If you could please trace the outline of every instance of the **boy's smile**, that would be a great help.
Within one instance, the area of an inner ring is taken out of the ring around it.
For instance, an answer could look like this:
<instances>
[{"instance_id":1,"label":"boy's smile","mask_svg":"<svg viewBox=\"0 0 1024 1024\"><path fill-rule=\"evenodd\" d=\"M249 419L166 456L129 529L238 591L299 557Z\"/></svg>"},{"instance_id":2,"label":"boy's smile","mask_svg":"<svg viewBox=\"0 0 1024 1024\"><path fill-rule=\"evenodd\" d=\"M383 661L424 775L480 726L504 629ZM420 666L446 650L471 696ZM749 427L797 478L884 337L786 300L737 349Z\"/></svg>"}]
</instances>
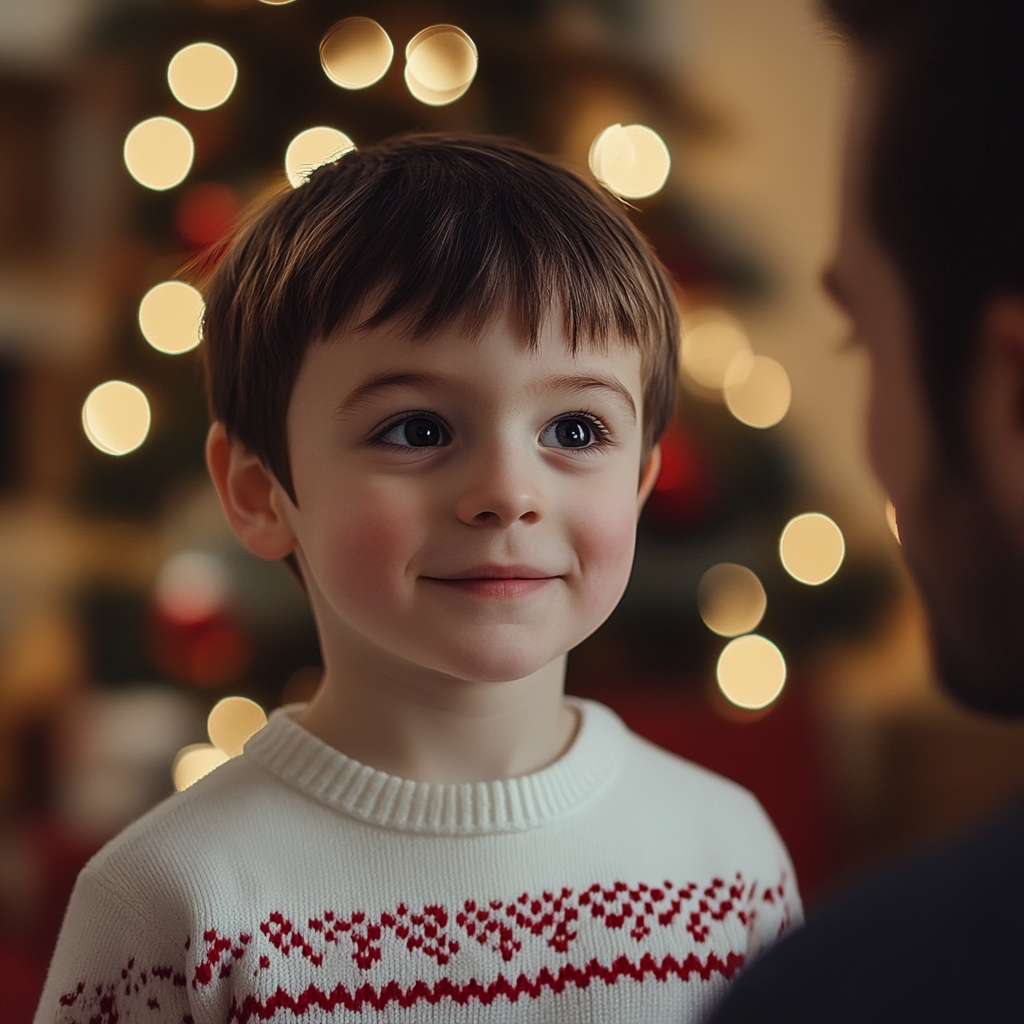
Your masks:
<instances>
[{"instance_id":1,"label":"boy's smile","mask_svg":"<svg viewBox=\"0 0 1024 1024\"><path fill-rule=\"evenodd\" d=\"M322 634L327 670L359 663L364 671L404 675L418 670L473 682L521 679L560 659L605 620L625 589L632 562L640 477L642 392L640 351L618 344L570 353L559 328L549 323L533 351L521 342L508 323L499 320L473 341L454 328L425 341L411 340L392 324L310 348L295 385L286 422L296 504L277 488L274 499L290 529Z\"/></svg>"}]
</instances>

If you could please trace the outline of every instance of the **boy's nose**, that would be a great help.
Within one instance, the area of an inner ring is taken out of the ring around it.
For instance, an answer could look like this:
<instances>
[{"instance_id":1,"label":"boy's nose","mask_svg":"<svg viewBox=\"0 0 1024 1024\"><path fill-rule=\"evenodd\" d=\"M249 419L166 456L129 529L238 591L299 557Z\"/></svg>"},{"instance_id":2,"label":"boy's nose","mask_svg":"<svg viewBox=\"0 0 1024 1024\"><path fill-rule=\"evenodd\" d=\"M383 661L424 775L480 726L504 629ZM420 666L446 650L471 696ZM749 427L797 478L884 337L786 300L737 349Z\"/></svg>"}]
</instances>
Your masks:
<instances>
[{"instance_id":1,"label":"boy's nose","mask_svg":"<svg viewBox=\"0 0 1024 1024\"><path fill-rule=\"evenodd\" d=\"M545 512L542 492L529 468L520 461L503 454L491 452L481 454L457 499L456 512L460 520L471 525L485 525L506 526L518 522L530 523L539 521Z\"/></svg>"}]
</instances>

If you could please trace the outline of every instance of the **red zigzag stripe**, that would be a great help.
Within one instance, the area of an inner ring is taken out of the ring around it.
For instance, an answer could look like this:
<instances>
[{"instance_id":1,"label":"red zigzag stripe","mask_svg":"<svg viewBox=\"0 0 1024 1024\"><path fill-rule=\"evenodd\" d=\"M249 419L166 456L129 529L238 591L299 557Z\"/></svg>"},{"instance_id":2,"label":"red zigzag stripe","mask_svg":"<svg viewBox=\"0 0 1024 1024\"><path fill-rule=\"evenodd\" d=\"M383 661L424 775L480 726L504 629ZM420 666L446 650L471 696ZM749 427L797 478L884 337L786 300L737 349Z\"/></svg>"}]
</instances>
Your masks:
<instances>
[{"instance_id":1,"label":"red zigzag stripe","mask_svg":"<svg viewBox=\"0 0 1024 1024\"><path fill-rule=\"evenodd\" d=\"M330 1013L339 1008L360 1013L364 1008L382 1010L393 1002L406 1009L420 1002L434 1004L447 999L464 1006L474 999L487 1006L502 995L514 1003L522 996L537 1000L545 990L558 994L571 985L586 989L594 978L612 986L622 977L644 982L646 975L663 982L673 975L685 981L696 975L705 981L717 974L728 980L744 965L745 956L731 951L723 960L712 952L704 962L691 952L681 963L669 954L658 964L650 954L645 954L637 964L622 955L608 968L593 959L583 968L570 964L563 966L555 975L545 966L533 981L521 974L514 984L501 975L492 983L484 985L474 979L462 984L443 978L432 986L421 980L406 991L396 982L391 982L378 992L372 985L361 986L352 993L341 983L328 994L313 984L294 997L280 988L265 1001L247 995L240 1007L233 1001L229 1020L233 1024L247 1024L252 1020L267 1021L282 1009L297 1017L314 1008Z\"/></svg>"}]
</instances>

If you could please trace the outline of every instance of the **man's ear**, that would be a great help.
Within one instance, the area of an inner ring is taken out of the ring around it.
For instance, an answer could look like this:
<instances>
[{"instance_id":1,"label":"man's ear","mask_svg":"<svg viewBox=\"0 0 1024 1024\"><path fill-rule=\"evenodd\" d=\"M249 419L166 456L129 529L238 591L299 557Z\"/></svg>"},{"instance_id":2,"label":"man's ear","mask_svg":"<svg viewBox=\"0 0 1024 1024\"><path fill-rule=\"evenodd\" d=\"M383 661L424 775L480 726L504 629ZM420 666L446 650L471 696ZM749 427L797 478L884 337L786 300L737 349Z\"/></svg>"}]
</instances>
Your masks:
<instances>
[{"instance_id":1,"label":"man's ear","mask_svg":"<svg viewBox=\"0 0 1024 1024\"><path fill-rule=\"evenodd\" d=\"M292 553L296 546L296 539L284 511L288 498L277 479L254 454L229 436L221 423L215 421L209 431L206 444L207 466L229 523L246 548L258 556L267 559L281 559Z\"/></svg>"},{"instance_id":2,"label":"man's ear","mask_svg":"<svg viewBox=\"0 0 1024 1024\"><path fill-rule=\"evenodd\" d=\"M654 487L660 472L662 462L660 444L656 444L652 449L643 468L638 494L638 503L637 507L638 515L642 510L645 503Z\"/></svg>"}]
</instances>

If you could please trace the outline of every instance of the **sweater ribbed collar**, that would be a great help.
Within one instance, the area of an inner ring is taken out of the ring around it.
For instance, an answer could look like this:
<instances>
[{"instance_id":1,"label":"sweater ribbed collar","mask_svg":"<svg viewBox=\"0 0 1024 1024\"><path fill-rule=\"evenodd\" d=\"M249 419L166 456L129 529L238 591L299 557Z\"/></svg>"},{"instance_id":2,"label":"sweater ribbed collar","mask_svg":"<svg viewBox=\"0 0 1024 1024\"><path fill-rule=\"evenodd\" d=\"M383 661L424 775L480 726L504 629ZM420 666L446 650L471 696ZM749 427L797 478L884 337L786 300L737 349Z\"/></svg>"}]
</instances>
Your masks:
<instances>
[{"instance_id":1,"label":"sweater ribbed collar","mask_svg":"<svg viewBox=\"0 0 1024 1024\"><path fill-rule=\"evenodd\" d=\"M618 716L596 702L568 698L580 714L580 723L571 746L556 762L537 772L512 779L460 784L440 784L417 782L378 771L340 753L294 721L299 706L282 707L272 714L267 725L245 744L244 753L287 784L333 809L373 825L409 832L445 835L478 835L536 828L565 817L597 797L617 776L625 757L627 731Z\"/></svg>"}]
</instances>

